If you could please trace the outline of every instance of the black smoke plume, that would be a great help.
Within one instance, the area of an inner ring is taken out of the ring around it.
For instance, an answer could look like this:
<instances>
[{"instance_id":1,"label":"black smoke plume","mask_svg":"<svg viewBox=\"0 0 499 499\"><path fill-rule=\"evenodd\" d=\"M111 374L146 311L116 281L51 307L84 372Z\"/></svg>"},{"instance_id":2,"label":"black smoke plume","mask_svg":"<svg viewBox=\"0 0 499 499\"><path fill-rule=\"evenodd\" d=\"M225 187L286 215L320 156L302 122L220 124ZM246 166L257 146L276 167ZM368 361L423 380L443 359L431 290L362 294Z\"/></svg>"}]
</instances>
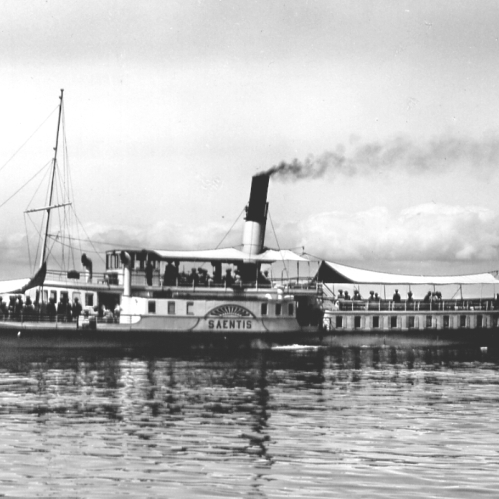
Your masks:
<instances>
[{"instance_id":1,"label":"black smoke plume","mask_svg":"<svg viewBox=\"0 0 499 499\"><path fill-rule=\"evenodd\" d=\"M483 170L499 166L499 137L491 136L480 140L469 138L446 137L429 141L418 145L407 138L400 137L384 142L360 143L355 139L349 147L339 146L333 151L329 151L317 156L310 155L304 160L295 159L290 162L282 162L261 173L283 180L315 179L330 175L343 174L349 176L385 171L398 171L416 174L426 172L445 172L458 167L466 167L476 170Z\"/></svg>"}]
</instances>

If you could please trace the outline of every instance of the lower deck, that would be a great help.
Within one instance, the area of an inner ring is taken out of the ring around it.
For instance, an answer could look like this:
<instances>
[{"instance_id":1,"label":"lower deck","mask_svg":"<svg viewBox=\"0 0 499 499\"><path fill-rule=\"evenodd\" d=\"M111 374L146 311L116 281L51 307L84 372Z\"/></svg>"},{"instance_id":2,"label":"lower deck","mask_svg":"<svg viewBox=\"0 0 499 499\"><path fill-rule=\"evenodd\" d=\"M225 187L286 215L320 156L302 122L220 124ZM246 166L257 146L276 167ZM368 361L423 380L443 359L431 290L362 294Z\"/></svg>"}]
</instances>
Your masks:
<instances>
[{"instance_id":1,"label":"lower deck","mask_svg":"<svg viewBox=\"0 0 499 499\"><path fill-rule=\"evenodd\" d=\"M323 328L328 331L396 331L427 330L457 330L492 329L499 327L499 310L439 310L435 311L423 310L389 310L383 311L379 310L369 311L326 310L323 319Z\"/></svg>"}]
</instances>

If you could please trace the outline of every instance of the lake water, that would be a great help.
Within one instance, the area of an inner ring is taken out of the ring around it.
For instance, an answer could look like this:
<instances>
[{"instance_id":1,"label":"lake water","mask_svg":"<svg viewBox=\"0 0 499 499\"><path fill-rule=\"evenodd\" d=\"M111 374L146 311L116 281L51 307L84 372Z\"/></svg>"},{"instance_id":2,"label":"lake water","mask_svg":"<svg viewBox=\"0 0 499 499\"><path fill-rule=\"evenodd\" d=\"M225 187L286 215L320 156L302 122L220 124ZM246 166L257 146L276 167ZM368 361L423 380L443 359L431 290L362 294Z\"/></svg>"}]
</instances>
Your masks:
<instances>
[{"instance_id":1,"label":"lake water","mask_svg":"<svg viewBox=\"0 0 499 499\"><path fill-rule=\"evenodd\" d=\"M8 497L58 497L62 498L159 497L189 498L214 497L263 498L360 498L497 497L499 486L499 353L478 349L303 349L294 348L266 351L123 352L19 349L0 349L0 495Z\"/></svg>"}]
</instances>

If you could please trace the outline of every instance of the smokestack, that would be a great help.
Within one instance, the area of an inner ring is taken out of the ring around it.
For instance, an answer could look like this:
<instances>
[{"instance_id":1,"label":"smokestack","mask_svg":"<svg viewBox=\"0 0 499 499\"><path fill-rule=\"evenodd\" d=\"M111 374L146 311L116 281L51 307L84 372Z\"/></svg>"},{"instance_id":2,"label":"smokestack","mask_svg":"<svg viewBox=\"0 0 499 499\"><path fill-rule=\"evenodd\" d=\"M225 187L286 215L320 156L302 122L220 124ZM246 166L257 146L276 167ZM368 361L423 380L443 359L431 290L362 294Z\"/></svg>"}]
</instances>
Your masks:
<instances>
[{"instance_id":1,"label":"smokestack","mask_svg":"<svg viewBox=\"0 0 499 499\"><path fill-rule=\"evenodd\" d=\"M249 201L243 235L243 246L242 251L250 255L256 255L262 252L264 240L267 212L267 195L270 176L267 174L261 174L253 177Z\"/></svg>"}]
</instances>

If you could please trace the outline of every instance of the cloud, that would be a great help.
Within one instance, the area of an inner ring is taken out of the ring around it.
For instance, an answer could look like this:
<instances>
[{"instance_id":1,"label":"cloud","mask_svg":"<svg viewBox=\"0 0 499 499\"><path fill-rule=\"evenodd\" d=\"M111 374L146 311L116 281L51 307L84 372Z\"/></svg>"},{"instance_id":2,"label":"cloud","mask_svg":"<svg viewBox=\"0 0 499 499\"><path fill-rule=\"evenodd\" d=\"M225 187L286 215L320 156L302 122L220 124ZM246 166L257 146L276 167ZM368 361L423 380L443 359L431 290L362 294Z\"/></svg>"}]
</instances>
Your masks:
<instances>
[{"instance_id":1,"label":"cloud","mask_svg":"<svg viewBox=\"0 0 499 499\"><path fill-rule=\"evenodd\" d=\"M322 258L334 261L367 262L377 261L412 262L436 261L469 263L473 261L495 263L499 258L499 218L492 210L475 206L461 207L438 204L423 204L394 213L385 208L379 207L360 212L333 211L316 215L295 224L288 224L280 229L288 236L280 243L292 246L305 246L305 251Z\"/></svg>"},{"instance_id":2,"label":"cloud","mask_svg":"<svg viewBox=\"0 0 499 499\"><path fill-rule=\"evenodd\" d=\"M429 203L414 206L395 213L381 206L358 212L336 210L315 215L298 222L275 225L280 247L293 248L304 247L306 252L323 259L354 264L368 268L373 266L396 272L405 270L399 266L402 261L407 271L418 268L425 269L420 273L465 273L479 265L483 271L498 268L499 254L499 217L494 211L478 206L456 206ZM243 221L239 220L231 232L225 222L189 226L163 221L148 226L136 227L123 225L91 224L85 227L85 232L93 243L81 242L81 247L94 261L94 265L102 270L104 265L102 257L106 250L122 248L145 249L205 249L240 245ZM0 246L5 264L0 279L29 276L26 243L26 236L14 233L0 239ZM268 226L266 244L272 247L277 246ZM79 268L80 251L76 251L76 267ZM79 248L80 242L75 239L71 244ZM31 257L33 261L36 249L31 248ZM101 256L94 254L94 248ZM55 245L53 252L59 251Z\"/></svg>"}]
</instances>

